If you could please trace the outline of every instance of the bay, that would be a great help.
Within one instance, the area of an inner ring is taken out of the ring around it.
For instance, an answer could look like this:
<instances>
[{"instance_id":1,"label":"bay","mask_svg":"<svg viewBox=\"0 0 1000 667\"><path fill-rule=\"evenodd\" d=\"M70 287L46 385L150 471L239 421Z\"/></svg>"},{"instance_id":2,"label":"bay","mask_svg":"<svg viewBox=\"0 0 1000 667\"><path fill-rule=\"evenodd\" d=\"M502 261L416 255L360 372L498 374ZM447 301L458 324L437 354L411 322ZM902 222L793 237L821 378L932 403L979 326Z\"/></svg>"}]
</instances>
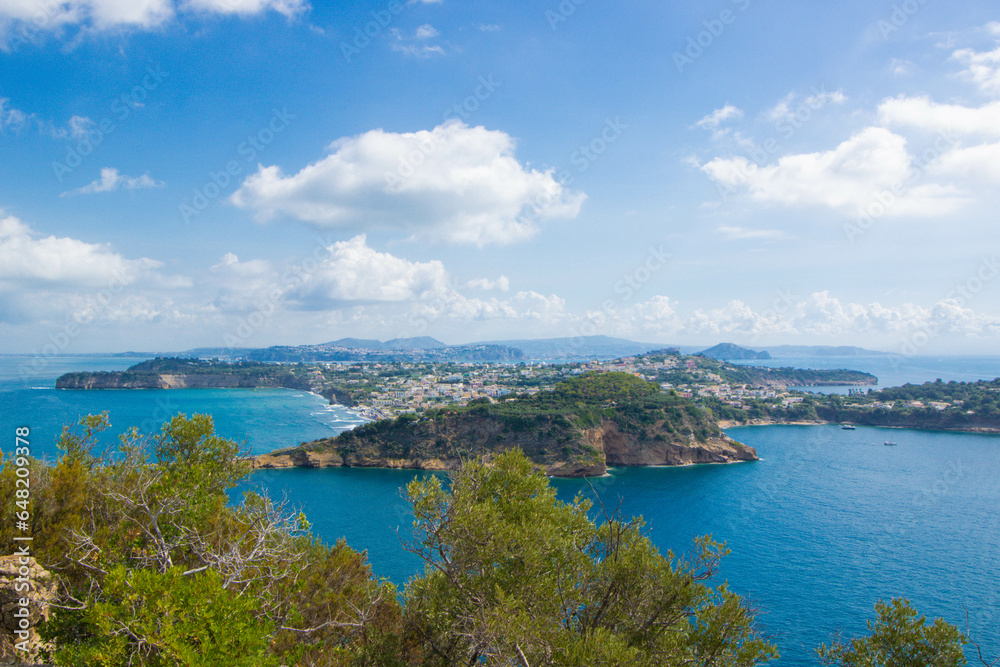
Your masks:
<instances>
[{"instance_id":1,"label":"bay","mask_svg":"<svg viewBox=\"0 0 1000 667\"><path fill-rule=\"evenodd\" d=\"M75 426L82 416L108 411L112 427L103 437L105 442L116 442L117 436L134 426L146 434L158 432L162 423L179 413L213 415L217 433L243 444L249 453L258 454L333 435L362 423L362 419L342 406L329 404L324 397L297 390L268 389L76 390L55 390L55 379L65 372L95 370L122 370L146 358L96 357L61 357L49 360L40 368L34 358L6 356L0 359L0 438L13 437L14 427L30 427L33 456L54 459L59 455L56 442L64 426ZM0 440L0 449L7 451L6 440Z\"/></svg>"}]
</instances>

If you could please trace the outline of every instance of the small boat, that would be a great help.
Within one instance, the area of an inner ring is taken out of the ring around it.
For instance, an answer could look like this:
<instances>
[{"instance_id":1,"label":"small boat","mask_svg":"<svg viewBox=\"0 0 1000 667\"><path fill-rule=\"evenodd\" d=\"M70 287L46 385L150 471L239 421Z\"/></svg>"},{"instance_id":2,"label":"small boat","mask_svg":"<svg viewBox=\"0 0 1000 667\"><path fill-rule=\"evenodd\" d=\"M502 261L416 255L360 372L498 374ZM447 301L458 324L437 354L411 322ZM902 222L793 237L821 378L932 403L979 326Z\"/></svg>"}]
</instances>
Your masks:
<instances>
[{"instance_id":1,"label":"small boat","mask_svg":"<svg viewBox=\"0 0 1000 667\"><path fill-rule=\"evenodd\" d=\"M896 446L897 444L896 442L886 441L883 442L884 446Z\"/></svg>"},{"instance_id":2,"label":"small boat","mask_svg":"<svg viewBox=\"0 0 1000 667\"><path fill-rule=\"evenodd\" d=\"M852 425L848 424L845 424L841 426L842 431L843 430L856 430L856 427Z\"/></svg>"}]
</instances>

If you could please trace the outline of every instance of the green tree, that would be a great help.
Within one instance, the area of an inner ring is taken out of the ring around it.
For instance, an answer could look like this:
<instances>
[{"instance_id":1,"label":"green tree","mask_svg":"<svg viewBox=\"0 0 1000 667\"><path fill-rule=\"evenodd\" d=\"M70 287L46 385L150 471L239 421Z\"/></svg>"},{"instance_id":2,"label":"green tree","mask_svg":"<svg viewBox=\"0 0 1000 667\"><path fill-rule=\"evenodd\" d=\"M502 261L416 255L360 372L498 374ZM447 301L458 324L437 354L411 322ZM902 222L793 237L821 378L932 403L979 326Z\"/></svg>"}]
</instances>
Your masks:
<instances>
[{"instance_id":1,"label":"green tree","mask_svg":"<svg viewBox=\"0 0 1000 667\"><path fill-rule=\"evenodd\" d=\"M939 618L930 624L911 605L908 600L896 598L889 603L879 600L875 606L877 618L867 622L871 635L864 638L855 638L847 645L838 639L830 646L822 645L816 650L823 664L843 667L959 667L966 664L963 647L969 640L958 628Z\"/></svg>"},{"instance_id":2,"label":"green tree","mask_svg":"<svg viewBox=\"0 0 1000 667\"><path fill-rule=\"evenodd\" d=\"M64 454L53 467L31 460L33 552L40 565L55 573L61 586L49 622L41 629L55 664L99 666L238 665L391 665L407 654L400 641L402 612L393 585L375 580L365 557L341 542L329 547L314 539L303 516L264 496L248 492L241 503L232 503L228 492L252 472L236 444L215 434L211 417L176 415L152 438L133 430L123 435L117 452L101 451L100 433L109 426L107 414L84 418L79 431L66 428L60 442ZM15 462L5 461L0 472L0 498L15 498ZM4 522L0 529L8 536L12 522Z\"/></svg>"},{"instance_id":3,"label":"green tree","mask_svg":"<svg viewBox=\"0 0 1000 667\"><path fill-rule=\"evenodd\" d=\"M588 517L589 503L579 497L569 504L556 500L554 489L521 452L515 450L497 456L490 465L481 460L468 462L455 476L448 491L436 477L413 482L406 488L414 509L417 540L410 548L426 562L426 573L406 586L405 613L409 636L425 648L424 664L445 666L470 664L539 666L672 665L750 666L777 656L776 649L756 632L752 611L723 585L712 588L704 582L713 575L725 548L706 538L697 541L697 553L690 562L662 556L643 533L641 518L625 522L612 515L598 525Z\"/></svg>"}]
</instances>

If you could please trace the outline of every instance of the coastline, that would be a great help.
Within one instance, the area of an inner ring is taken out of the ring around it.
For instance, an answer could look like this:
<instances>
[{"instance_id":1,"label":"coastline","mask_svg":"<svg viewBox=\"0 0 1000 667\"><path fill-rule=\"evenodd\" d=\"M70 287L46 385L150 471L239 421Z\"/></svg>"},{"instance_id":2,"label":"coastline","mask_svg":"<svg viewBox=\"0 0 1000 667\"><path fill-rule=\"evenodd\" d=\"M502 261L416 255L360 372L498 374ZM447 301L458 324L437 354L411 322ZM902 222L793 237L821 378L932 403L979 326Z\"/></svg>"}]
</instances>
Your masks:
<instances>
[{"instance_id":1,"label":"coastline","mask_svg":"<svg viewBox=\"0 0 1000 667\"><path fill-rule=\"evenodd\" d=\"M909 430L924 432L963 433L983 435L1000 435L1000 427L992 427L976 426L965 428L944 428L924 427L912 425L881 425L853 424L857 426L864 426L870 428ZM718 420L717 425L722 430L733 428L751 426L812 426L839 425L843 422L827 421L784 421L769 419L753 419L745 422L733 420Z\"/></svg>"}]
</instances>

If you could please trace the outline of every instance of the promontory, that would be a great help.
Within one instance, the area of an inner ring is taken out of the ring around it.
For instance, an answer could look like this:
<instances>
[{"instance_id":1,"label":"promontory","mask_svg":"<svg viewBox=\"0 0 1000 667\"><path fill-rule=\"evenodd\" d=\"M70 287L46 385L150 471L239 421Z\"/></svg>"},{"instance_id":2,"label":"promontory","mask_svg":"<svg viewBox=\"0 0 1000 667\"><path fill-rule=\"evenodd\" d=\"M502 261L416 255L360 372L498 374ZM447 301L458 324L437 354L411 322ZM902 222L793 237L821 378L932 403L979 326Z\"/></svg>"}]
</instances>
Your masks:
<instances>
[{"instance_id":1,"label":"promontory","mask_svg":"<svg viewBox=\"0 0 1000 667\"><path fill-rule=\"evenodd\" d=\"M561 381L548 391L498 400L477 399L462 407L431 410L368 423L335 436L253 458L257 468L312 467L371 467L440 470L457 469L463 460L519 448L549 475L571 477L604 475L609 467L723 463L758 460L755 450L725 436L709 414L674 391L664 391L659 385L623 372L590 372Z\"/></svg>"}]
</instances>

